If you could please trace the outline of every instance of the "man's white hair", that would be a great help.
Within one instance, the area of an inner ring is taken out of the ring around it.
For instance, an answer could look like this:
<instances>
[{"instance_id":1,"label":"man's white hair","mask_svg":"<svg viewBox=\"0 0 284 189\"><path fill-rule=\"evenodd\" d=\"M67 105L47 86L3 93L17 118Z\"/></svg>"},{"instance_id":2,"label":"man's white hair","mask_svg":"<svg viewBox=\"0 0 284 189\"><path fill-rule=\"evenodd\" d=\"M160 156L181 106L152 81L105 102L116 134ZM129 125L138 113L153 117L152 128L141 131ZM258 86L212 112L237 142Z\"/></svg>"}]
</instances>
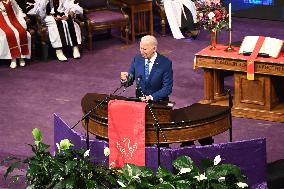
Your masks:
<instances>
[{"instance_id":1,"label":"man's white hair","mask_svg":"<svg viewBox=\"0 0 284 189\"><path fill-rule=\"evenodd\" d=\"M156 38L154 36L150 35L145 35L147 36L143 36L141 39L141 42L149 43L156 47L158 46L158 42Z\"/></svg>"}]
</instances>

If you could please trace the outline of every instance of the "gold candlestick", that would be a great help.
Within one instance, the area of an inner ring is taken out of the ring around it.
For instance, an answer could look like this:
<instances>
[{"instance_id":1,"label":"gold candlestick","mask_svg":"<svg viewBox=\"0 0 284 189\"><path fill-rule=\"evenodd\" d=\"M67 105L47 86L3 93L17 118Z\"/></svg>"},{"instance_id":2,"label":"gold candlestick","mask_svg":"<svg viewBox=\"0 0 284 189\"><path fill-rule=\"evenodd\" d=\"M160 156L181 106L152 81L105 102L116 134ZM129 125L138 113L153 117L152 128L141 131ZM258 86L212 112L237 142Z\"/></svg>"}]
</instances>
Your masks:
<instances>
[{"instance_id":1,"label":"gold candlestick","mask_svg":"<svg viewBox=\"0 0 284 189\"><path fill-rule=\"evenodd\" d=\"M229 28L229 44L227 48L224 50L227 52L231 52L236 50L232 47L231 42L232 44L232 30L233 29Z\"/></svg>"}]
</instances>

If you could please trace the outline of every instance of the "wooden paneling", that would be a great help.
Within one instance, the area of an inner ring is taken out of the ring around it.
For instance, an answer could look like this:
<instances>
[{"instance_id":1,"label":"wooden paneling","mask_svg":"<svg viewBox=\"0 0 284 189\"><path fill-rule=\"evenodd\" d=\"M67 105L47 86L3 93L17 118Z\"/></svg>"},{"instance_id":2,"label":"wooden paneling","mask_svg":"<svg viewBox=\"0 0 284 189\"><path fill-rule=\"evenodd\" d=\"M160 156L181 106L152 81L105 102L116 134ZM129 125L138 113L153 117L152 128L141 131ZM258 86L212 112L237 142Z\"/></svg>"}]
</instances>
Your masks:
<instances>
[{"instance_id":1,"label":"wooden paneling","mask_svg":"<svg viewBox=\"0 0 284 189\"><path fill-rule=\"evenodd\" d=\"M270 91L271 86L270 77L261 76L257 76L256 75L255 80L251 81L252 80L247 80L246 75L247 74L241 73L236 73L234 74L235 82L235 100L234 102L236 107L243 107L256 109L260 109L269 110L273 107L271 107L271 102L270 98L271 94L271 89Z\"/></svg>"}]
</instances>

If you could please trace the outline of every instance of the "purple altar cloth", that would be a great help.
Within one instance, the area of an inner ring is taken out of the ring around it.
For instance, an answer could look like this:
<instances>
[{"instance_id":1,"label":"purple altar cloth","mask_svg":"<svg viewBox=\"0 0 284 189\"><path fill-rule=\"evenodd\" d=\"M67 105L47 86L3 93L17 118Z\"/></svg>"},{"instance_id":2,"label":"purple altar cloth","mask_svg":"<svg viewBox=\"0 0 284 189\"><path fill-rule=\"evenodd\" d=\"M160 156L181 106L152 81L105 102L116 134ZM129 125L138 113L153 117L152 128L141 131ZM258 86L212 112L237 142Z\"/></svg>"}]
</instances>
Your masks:
<instances>
[{"instance_id":1,"label":"purple altar cloth","mask_svg":"<svg viewBox=\"0 0 284 189\"><path fill-rule=\"evenodd\" d=\"M169 170L174 171L171 162L181 155L186 155L192 158L195 163L199 164L201 159L207 158L214 159L215 156L220 155L223 163L230 163L239 166L244 174L248 177L250 188L259 189L267 189L266 180L266 140L262 138L258 139L253 139L249 140L203 146L184 147L175 149L167 148L161 148L161 165ZM86 143L85 136L71 129L61 118L54 114L54 143L59 143L63 139L68 138L74 144L74 148L80 149L86 147ZM105 147L108 147L108 142L102 140L94 139L90 141L90 156L95 158L94 163L102 163L106 165L108 164L108 158L105 157L103 152ZM157 146L152 146L150 147L146 147L146 166L154 170L158 169L157 160Z\"/></svg>"}]
</instances>

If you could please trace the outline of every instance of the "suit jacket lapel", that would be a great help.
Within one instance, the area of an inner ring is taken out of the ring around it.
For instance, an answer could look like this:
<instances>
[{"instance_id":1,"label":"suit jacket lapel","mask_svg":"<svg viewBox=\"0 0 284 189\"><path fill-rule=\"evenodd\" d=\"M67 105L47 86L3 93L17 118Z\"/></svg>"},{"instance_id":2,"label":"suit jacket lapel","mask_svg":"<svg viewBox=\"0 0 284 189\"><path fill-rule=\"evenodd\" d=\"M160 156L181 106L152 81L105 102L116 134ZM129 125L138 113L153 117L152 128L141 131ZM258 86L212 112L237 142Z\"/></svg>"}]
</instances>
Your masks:
<instances>
[{"instance_id":1,"label":"suit jacket lapel","mask_svg":"<svg viewBox=\"0 0 284 189\"><path fill-rule=\"evenodd\" d=\"M157 53L157 56L154 63L149 76L148 81L149 82L157 70L158 68L160 57L159 53Z\"/></svg>"},{"instance_id":2,"label":"suit jacket lapel","mask_svg":"<svg viewBox=\"0 0 284 189\"><path fill-rule=\"evenodd\" d=\"M145 81L146 84L145 73L145 60L142 56L140 60L141 61L139 65L141 65L141 67L140 67L142 71L142 75L143 81Z\"/></svg>"}]
</instances>

